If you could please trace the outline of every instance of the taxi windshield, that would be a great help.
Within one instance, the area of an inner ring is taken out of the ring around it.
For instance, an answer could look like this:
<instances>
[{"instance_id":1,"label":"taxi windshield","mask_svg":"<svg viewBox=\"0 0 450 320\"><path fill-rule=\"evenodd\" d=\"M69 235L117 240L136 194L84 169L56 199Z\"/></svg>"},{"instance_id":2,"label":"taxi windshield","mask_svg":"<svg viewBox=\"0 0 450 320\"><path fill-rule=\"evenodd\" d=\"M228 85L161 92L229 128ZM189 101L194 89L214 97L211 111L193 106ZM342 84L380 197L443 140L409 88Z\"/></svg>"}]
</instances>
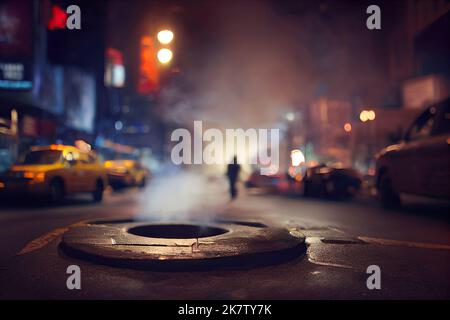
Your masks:
<instances>
[{"instance_id":1,"label":"taxi windshield","mask_svg":"<svg viewBox=\"0 0 450 320\"><path fill-rule=\"evenodd\" d=\"M24 164L52 164L56 162L60 159L61 154L61 150L40 150L38 151L32 151L26 154L22 161L19 163Z\"/></svg>"}]
</instances>

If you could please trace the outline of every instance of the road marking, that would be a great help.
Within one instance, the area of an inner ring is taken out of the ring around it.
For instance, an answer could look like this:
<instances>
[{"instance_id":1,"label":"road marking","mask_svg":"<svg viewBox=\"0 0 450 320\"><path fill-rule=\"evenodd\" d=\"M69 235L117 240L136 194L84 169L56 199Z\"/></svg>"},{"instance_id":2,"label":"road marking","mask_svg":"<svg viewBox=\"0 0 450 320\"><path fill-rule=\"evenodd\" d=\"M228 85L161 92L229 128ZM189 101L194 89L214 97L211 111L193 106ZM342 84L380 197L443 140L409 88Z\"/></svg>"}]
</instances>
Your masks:
<instances>
[{"instance_id":1,"label":"road marking","mask_svg":"<svg viewBox=\"0 0 450 320\"><path fill-rule=\"evenodd\" d=\"M314 264L325 266L334 267L349 269L355 269L351 266L345 265L332 263L320 261L315 260L309 257L308 256L308 261Z\"/></svg>"},{"instance_id":2,"label":"road marking","mask_svg":"<svg viewBox=\"0 0 450 320\"><path fill-rule=\"evenodd\" d=\"M361 236L357 238L359 239L370 244L382 245L387 246L396 246L409 247L429 249L433 249L450 250L450 245L429 243L415 242L396 240L384 239L378 238L374 238Z\"/></svg>"},{"instance_id":3,"label":"road marking","mask_svg":"<svg viewBox=\"0 0 450 320\"><path fill-rule=\"evenodd\" d=\"M68 226L68 227L57 228L33 240L29 242L16 254L17 256L30 253L40 249L44 247L53 241L58 237L68 231L70 227L78 226L83 224L86 222L84 221L80 221L78 222L73 224Z\"/></svg>"},{"instance_id":4,"label":"road marking","mask_svg":"<svg viewBox=\"0 0 450 320\"><path fill-rule=\"evenodd\" d=\"M314 252L312 252L310 248L308 248L307 253L308 261L311 263L324 266L341 268L348 269L354 269L354 267L347 265L329 262L316 260L315 257L316 256ZM313 244L317 244L320 240L322 238L318 237L314 237L314 239L310 239L312 238L307 236L306 241L309 245ZM314 242L314 240L318 240L318 242ZM312 242L310 241L313 240Z\"/></svg>"}]
</instances>

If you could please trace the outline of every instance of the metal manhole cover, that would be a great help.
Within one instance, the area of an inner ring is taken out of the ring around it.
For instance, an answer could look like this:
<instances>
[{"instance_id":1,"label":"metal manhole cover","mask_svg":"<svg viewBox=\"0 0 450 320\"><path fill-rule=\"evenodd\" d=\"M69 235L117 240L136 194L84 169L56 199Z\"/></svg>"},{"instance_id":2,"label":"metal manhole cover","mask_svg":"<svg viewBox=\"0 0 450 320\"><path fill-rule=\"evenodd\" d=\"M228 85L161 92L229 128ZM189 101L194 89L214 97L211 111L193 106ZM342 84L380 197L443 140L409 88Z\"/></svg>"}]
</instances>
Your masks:
<instances>
[{"instance_id":1,"label":"metal manhole cover","mask_svg":"<svg viewBox=\"0 0 450 320\"><path fill-rule=\"evenodd\" d=\"M63 235L60 247L67 254L93 262L121 267L144 269L153 269L182 271L194 269L225 268L246 268L280 263L300 256L306 251L305 239L302 233L296 228L288 228L272 227L259 223L253 222L220 220L220 222L204 224L190 222L182 223L159 223L124 219L120 220L98 220L75 226Z\"/></svg>"}]
</instances>

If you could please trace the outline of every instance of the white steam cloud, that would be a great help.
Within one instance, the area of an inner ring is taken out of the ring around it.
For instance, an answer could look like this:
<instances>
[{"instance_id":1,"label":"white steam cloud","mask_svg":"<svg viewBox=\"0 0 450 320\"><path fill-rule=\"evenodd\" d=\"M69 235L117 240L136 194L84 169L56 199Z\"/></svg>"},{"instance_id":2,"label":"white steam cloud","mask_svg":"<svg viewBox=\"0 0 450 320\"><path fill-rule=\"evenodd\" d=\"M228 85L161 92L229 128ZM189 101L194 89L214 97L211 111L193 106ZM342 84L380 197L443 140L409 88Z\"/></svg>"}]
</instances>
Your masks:
<instances>
[{"instance_id":1,"label":"white steam cloud","mask_svg":"<svg viewBox=\"0 0 450 320\"><path fill-rule=\"evenodd\" d=\"M154 177L149 184L146 189L139 194L139 202L140 212L137 218L164 221L190 220L200 216L202 220L212 220L221 212L228 201L228 197L226 180L208 177L192 170L183 170L172 167L170 169Z\"/></svg>"}]
</instances>

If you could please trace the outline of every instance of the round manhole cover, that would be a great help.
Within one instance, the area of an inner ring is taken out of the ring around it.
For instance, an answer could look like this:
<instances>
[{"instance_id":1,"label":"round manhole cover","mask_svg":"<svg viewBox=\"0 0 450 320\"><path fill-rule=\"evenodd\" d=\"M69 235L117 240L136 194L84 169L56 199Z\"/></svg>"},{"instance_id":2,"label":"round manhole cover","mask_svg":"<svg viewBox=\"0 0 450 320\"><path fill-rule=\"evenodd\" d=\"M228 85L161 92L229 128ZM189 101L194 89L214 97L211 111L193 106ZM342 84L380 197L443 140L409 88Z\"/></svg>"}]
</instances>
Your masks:
<instances>
[{"instance_id":1,"label":"round manhole cover","mask_svg":"<svg viewBox=\"0 0 450 320\"><path fill-rule=\"evenodd\" d=\"M198 225L178 224L158 224L154 225L143 225L131 228L128 231L128 233L135 235L152 238L182 239L201 238L210 237L220 235L228 232L228 230L216 227Z\"/></svg>"},{"instance_id":2,"label":"round manhole cover","mask_svg":"<svg viewBox=\"0 0 450 320\"><path fill-rule=\"evenodd\" d=\"M60 247L67 254L93 262L128 268L184 271L194 269L225 268L244 268L274 264L290 260L302 255L306 249L303 235L297 228L289 228L271 227L261 223L253 222L220 220L220 222L204 224L191 222L181 223L157 223L125 219L121 220L98 220L75 226L63 235Z\"/></svg>"}]
</instances>

